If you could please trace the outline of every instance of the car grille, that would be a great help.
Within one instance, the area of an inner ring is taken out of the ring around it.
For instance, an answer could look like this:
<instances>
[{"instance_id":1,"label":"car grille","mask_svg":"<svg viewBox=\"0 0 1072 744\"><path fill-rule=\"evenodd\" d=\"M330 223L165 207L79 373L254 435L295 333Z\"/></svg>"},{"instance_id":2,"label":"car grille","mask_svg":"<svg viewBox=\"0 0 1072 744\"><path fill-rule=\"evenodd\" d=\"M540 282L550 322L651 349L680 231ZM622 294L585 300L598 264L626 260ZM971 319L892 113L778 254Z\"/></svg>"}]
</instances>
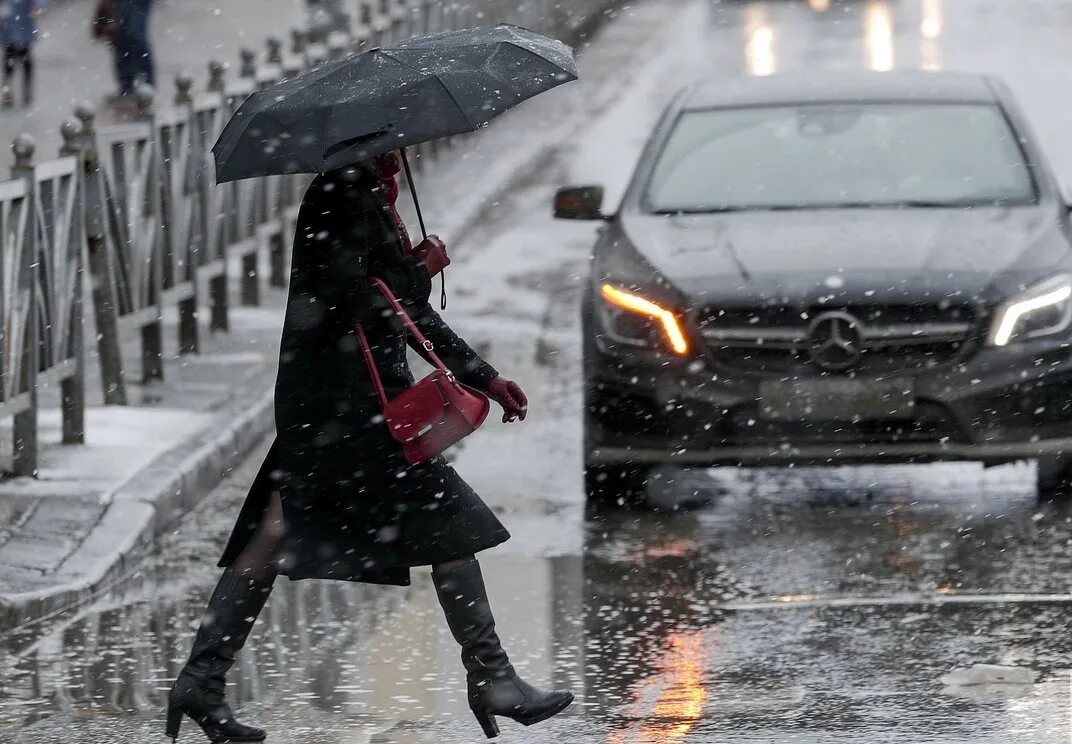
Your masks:
<instances>
[{"instance_id":1,"label":"car grille","mask_svg":"<svg viewBox=\"0 0 1072 744\"><path fill-rule=\"evenodd\" d=\"M963 354L972 337L974 309L964 304L912 305L821 306L802 308L779 306L754 309L710 309L700 315L700 331L709 354L722 366L749 373L774 376L797 375L803 376L834 372L878 375L926 369L954 362ZM821 353L817 348L838 334L853 350L837 357L838 343L828 344L829 349ZM829 332L836 325L836 333Z\"/></svg>"}]
</instances>

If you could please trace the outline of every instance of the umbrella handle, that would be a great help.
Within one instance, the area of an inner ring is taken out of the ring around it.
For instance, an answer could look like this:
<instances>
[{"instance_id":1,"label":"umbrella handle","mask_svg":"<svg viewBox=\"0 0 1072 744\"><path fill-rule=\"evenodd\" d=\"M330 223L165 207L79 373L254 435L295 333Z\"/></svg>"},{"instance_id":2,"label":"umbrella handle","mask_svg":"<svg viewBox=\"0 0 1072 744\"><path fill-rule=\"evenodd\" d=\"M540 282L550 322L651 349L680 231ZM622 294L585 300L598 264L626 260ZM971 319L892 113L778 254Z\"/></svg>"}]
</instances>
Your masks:
<instances>
[{"instance_id":1,"label":"umbrella handle","mask_svg":"<svg viewBox=\"0 0 1072 744\"><path fill-rule=\"evenodd\" d=\"M400 149L405 173L418 218L423 238L427 240L427 232L421 208L419 202L411 169L407 155L406 148L404 147ZM445 269L440 271L441 283L441 309L446 309L447 303L447 296L445 286Z\"/></svg>"},{"instance_id":2,"label":"umbrella handle","mask_svg":"<svg viewBox=\"0 0 1072 744\"><path fill-rule=\"evenodd\" d=\"M423 238L428 238L422 211L419 202L411 169L405 147L400 149L405 173L418 218Z\"/></svg>"}]
</instances>

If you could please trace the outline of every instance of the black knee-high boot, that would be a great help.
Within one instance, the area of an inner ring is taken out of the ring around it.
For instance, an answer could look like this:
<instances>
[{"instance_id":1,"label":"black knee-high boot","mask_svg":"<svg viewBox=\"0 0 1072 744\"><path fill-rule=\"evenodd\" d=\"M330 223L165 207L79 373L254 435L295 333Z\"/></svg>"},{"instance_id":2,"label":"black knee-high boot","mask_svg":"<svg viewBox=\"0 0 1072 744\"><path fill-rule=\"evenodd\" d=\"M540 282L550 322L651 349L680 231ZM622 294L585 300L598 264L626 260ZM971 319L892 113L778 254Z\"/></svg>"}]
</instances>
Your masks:
<instances>
[{"instance_id":1,"label":"black knee-high boot","mask_svg":"<svg viewBox=\"0 0 1072 744\"><path fill-rule=\"evenodd\" d=\"M257 617L271 592L273 580L252 579L228 568L223 573L210 599L195 639L189 660L173 686L169 696L166 735L177 740L182 716L187 715L200 725L207 737L213 742L262 742L266 737L265 730L238 723L225 699L225 675L234 663L236 655L243 646Z\"/></svg>"},{"instance_id":2,"label":"black knee-high boot","mask_svg":"<svg viewBox=\"0 0 1072 744\"><path fill-rule=\"evenodd\" d=\"M446 572L433 571L433 577L439 600L454 638L462 646L462 660L467 672L469 706L489 739L498 736L499 730L494 716L508 717L526 726L548 719L565 709L573 700L573 694L566 691L544 692L530 685L518 676L498 638L479 563L475 559Z\"/></svg>"}]
</instances>

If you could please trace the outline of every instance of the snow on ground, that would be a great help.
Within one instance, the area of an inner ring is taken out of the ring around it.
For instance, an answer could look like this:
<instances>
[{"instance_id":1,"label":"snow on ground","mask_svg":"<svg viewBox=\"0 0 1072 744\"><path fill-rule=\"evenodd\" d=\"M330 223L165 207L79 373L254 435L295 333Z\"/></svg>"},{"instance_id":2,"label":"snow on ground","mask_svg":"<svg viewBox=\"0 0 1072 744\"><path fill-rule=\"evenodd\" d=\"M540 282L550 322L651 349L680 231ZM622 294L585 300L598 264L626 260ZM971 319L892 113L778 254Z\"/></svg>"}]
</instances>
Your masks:
<instances>
[{"instance_id":1,"label":"snow on ground","mask_svg":"<svg viewBox=\"0 0 1072 744\"><path fill-rule=\"evenodd\" d=\"M109 491L128 480L159 456L205 428L213 418L209 413L167 408L93 407L86 410L86 445L73 447L47 446L61 441L61 423L59 410L42 408L38 418L42 442L39 478L20 477L3 482L3 495L95 496ZM10 441L10 426L7 426L0 440Z\"/></svg>"}]
</instances>

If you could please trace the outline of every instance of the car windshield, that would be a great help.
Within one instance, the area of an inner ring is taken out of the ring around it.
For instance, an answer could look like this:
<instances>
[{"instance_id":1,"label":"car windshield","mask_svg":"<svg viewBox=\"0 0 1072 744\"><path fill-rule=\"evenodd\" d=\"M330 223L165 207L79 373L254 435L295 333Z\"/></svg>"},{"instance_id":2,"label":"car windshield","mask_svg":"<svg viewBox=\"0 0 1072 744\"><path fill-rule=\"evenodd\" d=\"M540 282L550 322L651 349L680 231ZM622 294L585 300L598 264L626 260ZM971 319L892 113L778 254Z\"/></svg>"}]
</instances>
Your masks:
<instances>
[{"instance_id":1,"label":"car windshield","mask_svg":"<svg viewBox=\"0 0 1072 744\"><path fill-rule=\"evenodd\" d=\"M1037 199L1033 179L1009 123L997 105L950 103L872 103L864 104L817 104L686 111L680 116L649 178L646 205L654 212L704 212L758 209L789 209L902 206L932 207L1030 203Z\"/></svg>"}]
</instances>

